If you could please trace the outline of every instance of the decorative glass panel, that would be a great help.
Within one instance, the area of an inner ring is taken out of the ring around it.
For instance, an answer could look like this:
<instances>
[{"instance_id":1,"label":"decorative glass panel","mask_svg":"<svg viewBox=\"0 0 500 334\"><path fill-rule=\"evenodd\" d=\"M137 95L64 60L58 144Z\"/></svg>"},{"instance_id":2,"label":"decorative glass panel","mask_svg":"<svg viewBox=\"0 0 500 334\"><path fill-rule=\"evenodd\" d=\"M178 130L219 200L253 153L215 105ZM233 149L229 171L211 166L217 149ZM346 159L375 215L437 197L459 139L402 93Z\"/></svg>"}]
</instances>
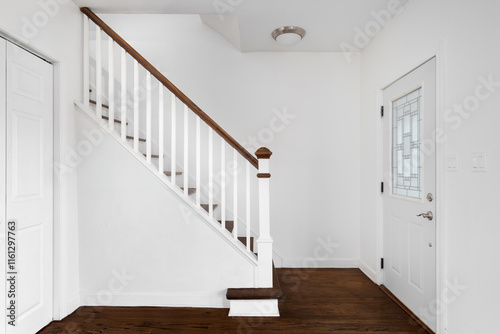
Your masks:
<instances>
[{"instance_id":1,"label":"decorative glass panel","mask_svg":"<svg viewBox=\"0 0 500 334\"><path fill-rule=\"evenodd\" d=\"M393 194L407 197L421 199L421 170L422 166L420 145L421 133L421 88L420 88L394 101L392 105L392 116L393 120L392 131L393 144L392 151L392 190Z\"/></svg>"}]
</instances>

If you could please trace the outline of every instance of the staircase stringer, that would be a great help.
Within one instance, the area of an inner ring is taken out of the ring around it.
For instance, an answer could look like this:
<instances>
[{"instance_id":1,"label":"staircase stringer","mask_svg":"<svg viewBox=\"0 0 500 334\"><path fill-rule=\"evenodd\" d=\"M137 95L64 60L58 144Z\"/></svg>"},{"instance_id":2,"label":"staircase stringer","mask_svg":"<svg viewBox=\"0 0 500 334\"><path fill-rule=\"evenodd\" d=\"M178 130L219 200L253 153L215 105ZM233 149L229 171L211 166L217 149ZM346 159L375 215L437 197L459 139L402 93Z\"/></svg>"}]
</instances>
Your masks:
<instances>
[{"instance_id":1,"label":"staircase stringer","mask_svg":"<svg viewBox=\"0 0 500 334\"><path fill-rule=\"evenodd\" d=\"M197 207L195 203L184 195L184 192L178 187L173 185L167 176L162 173L160 173L155 165L147 162L142 153L134 151L133 148L128 146L115 131L110 131L107 125L107 122L97 118L94 111L90 108L86 108L82 103L75 101L75 104L85 116L96 123L103 132L115 140L125 150L130 154L150 172L155 176L158 181L181 199L183 200L189 210L190 210L208 224L212 229L216 231L218 235L230 245L248 261L255 266L259 265L257 258L253 253L249 252L243 244L233 237L233 236L228 230L221 228L221 224L214 218L210 218L207 212L200 207Z\"/></svg>"}]
</instances>

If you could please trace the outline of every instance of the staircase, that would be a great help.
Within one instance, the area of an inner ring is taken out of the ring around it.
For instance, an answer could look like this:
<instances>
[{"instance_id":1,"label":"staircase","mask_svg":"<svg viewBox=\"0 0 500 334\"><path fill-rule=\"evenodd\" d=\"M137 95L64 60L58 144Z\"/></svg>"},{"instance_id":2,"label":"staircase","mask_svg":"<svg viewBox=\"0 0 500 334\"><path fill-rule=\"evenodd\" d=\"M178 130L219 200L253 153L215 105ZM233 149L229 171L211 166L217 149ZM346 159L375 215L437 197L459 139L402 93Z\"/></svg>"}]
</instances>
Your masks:
<instances>
[{"instance_id":1,"label":"staircase","mask_svg":"<svg viewBox=\"0 0 500 334\"><path fill-rule=\"evenodd\" d=\"M269 163L272 152L266 148L261 148L253 155L243 147L95 14L87 7L80 9L84 14L84 80L83 103L76 104L104 130L125 148L186 204L187 210L199 216L219 233L222 239L231 244L232 248L255 266L254 286L243 288L228 287L227 296L230 307L229 316L279 316L278 303L281 293L272 260L273 250L273 240L270 234L269 193L270 174Z\"/></svg>"}]
</instances>

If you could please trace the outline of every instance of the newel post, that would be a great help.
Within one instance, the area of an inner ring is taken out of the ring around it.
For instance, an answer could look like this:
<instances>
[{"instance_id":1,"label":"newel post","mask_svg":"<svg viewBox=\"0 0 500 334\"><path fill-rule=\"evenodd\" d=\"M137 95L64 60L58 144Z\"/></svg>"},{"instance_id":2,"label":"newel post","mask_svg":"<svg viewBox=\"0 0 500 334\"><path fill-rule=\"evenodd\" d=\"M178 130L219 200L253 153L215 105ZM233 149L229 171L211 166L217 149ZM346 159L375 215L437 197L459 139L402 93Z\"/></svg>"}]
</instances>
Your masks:
<instances>
[{"instance_id":1,"label":"newel post","mask_svg":"<svg viewBox=\"0 0 500 334\"><path fill-rule=\"evenodd\" d=\"M273 240L270 234L270 177L271 177L269 164L272 153L268 148L261 147L255 153L259 161L259 167L257 176L259 179L259 228L260 234L257 241L258 247L258 273L259 280L258 284L260 288L268 288L273 287L272 256L273 252L272 248Z\"/></svg>"}]
</instances>

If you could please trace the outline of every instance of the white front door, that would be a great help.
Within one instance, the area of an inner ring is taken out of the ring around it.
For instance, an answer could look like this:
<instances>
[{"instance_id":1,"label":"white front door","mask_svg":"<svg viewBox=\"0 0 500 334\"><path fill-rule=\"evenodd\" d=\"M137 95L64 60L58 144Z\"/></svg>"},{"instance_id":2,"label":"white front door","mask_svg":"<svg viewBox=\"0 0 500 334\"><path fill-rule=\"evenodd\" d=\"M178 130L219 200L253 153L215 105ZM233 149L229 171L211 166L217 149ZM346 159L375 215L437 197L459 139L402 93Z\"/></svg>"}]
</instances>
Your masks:
<instances>
[{"instance_id":1,"label":"white front door","mask_svg":"<svg viewBox=\"0 0 500 334\"><path fill-rule=\"evenodd\" d=\"M6 237L16 252L16 259L14 265L6 263L7 280L7 308L15 301L15 327L8 323L13 319L7 316L6 333L11 334L28 334L35 333L46 325L52 320L53 280L53 100L53 69L52 65L21 48L7 41L6 57L6 85L0 85L6 89L6 112L0 116L6 120L0 123L6 125L2 131L6 134L6 223L15 222L16 233Z\"/></svg>"},{"instance_id":2,"label":"white front door","mask_svg":"<svg viewBox=\"0 0 500 334\"><path fill-rule=\"evenodd\" d=\"M436 121L436 90L435 57L394 83L384 90L384 108L386 112L383 119L384 129L384 192L383 196L384 212L384 262L383 281L385 286L417 316L432 329L436 330L436 315L432 312L436 295L436 162L436 153L432 144Z\"/></svg>"}]
</instances>

